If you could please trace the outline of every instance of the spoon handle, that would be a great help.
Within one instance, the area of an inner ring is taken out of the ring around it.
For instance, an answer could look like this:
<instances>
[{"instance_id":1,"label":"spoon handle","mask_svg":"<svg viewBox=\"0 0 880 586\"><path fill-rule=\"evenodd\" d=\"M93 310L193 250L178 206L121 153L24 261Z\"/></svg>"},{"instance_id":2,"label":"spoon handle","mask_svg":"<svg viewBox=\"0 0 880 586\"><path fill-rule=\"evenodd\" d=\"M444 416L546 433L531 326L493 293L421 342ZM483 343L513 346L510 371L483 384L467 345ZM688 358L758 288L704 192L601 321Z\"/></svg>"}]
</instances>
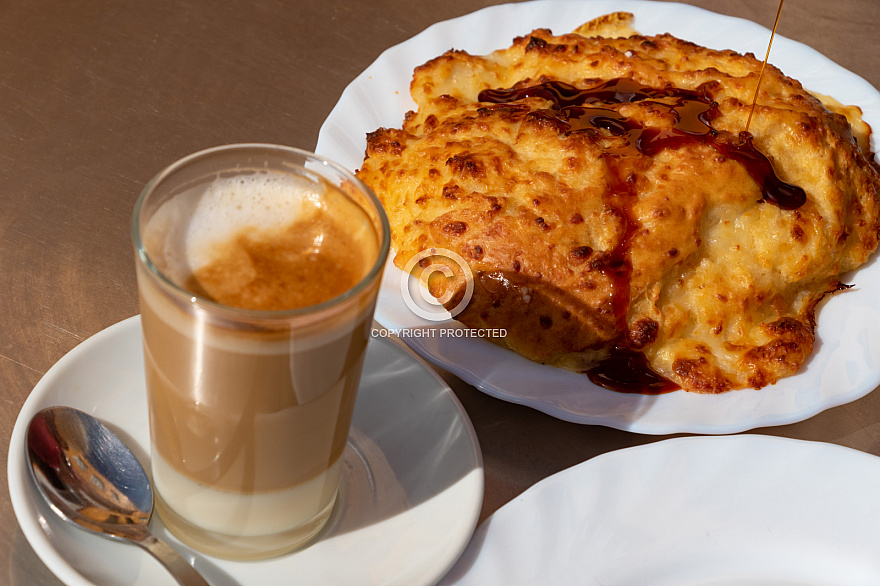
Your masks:
<instances>
[{"instance_id":1,"label":"spoon handle","mask_svg":"<svg viewBox=\"0 0 880 586\"><path fill-rule=\"evenodd\" d=\"M151 535L147 535L136 542L163 564L181 586L209 586L208 582L175 550L164 542Z\"/></svg>"}]
</instances>

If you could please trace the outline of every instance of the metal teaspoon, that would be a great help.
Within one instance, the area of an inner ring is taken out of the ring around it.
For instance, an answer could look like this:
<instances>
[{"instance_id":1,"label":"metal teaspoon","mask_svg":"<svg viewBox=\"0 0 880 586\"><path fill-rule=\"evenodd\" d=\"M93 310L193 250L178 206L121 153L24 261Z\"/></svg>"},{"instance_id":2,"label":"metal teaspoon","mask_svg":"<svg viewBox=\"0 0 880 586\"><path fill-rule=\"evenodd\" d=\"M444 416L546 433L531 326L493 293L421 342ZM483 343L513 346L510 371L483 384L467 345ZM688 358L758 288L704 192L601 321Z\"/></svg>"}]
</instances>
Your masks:
<instances>
[{"instance_id":1,"label":"metal teaspoon","mask_svg":"<svg viewBox=\"0 0 880 586\"><path fill-rule=\"evenodd\" d=\"M135 456L121 440L99 421L84 412L69 407L50 407L40 411L31 419L27 431L27 454L31 473L40 492L55 513L65 520L98 535L139 545L163 564L181 586L209 586L200 574L172 548L152 535L148 527L153 508L153 494L149 479Z\"/></svg>"}]
</instances>

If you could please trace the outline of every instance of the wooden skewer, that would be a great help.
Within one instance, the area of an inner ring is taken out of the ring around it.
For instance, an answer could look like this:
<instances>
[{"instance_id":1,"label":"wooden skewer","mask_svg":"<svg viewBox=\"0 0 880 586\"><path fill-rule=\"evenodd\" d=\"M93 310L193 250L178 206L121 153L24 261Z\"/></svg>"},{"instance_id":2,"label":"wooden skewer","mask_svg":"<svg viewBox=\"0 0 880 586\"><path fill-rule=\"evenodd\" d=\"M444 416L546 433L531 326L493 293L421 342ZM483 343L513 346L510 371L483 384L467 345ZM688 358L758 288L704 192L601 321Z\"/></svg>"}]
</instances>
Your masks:
<instances>
[{"instance_id":1,"label":"wooden skewer","mask_svg":"<svg viewBox=\"0 0 880 586\"><path fill-rule=\"evenodd\" d=\"M768 60L773 41L778 24L784 0L780 0L779 6L768 46L767 50L760 72L756 88L754 94L750 111L745 128L745 132L748 132L755 109L761 83Z\"/></svg>"}]
</instances>

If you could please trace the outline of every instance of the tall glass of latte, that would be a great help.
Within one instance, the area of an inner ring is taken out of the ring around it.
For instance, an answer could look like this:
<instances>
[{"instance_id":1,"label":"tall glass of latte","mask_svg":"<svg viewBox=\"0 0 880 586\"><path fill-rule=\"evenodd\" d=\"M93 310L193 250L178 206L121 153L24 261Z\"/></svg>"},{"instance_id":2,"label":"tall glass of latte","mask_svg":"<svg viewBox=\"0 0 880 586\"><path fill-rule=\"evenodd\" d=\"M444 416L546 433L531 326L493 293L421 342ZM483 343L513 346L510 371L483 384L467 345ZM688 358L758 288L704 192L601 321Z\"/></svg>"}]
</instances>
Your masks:
<instances>
[{"instance_id":1,"label":"tall glass of latte","mask_svg":"<svg viewBox=\"0 0 880 586\"><path fill-rule=\"evenodd\" d=\"M288 147L252 144L223 146L196 153L169 166L147 184L134 210L132 233L136 256L150 422L152 465L159 514L168 528L185 543L212 556L259 560L304 546L324 526L336 500L342 463L381 274L389 246L389 224L374 194L348 171L315 155Z\"/></svg>"}]
</instances>

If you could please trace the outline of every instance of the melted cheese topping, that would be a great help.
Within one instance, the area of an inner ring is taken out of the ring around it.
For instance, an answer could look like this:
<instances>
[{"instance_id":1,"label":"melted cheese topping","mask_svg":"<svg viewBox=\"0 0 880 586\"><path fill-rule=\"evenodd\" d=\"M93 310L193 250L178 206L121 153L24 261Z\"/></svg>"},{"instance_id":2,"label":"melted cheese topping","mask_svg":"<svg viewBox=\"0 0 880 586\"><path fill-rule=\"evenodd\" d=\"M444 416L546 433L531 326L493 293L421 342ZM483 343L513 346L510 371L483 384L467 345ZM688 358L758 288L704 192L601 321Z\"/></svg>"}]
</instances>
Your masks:
<instances>
[{"instance_id":1,"label":"melted cheese topping","mask_svg":"<svg viewBox=\"0 0 880 586\"><path fill-rule=\"evenodd\" d=\"M760 388L797 371L813 348L815 304L827 293L838 290L840 275L863 264L878 244L878 174L870 148L870 128L860 120L860 110L815 96L768 64L750 129L755 147L769 159L778 178L806 191L807 203L790 211L762 201L761 189L742 164L724 156L705 142L693 141L652 154L619 155L620 137L599 130L566 132L536 113L553 107L544 97L528 97L502 106L478 101L480 91L558 81L583 89L624 77L648 87L701 91L717 103L717 115L710 123L720 138L734 139L744 128L762 63L753 56L709 49L666 35L647 37L632 33L630 15L618 12L583 25L574 33L558 36L543 28L514 40L512 46L482 57L452 50L415 69L410 91L419 109L408 113L401 129L379 129L369 135L365 161L358 174L381 198L390 217L398 267L427 247L447 248L467 259L476 280L473 298L458 319L470 327L507 329L504 344L534 361L586 371L616 343L644 352L652 368L688 391L716 393L744 387ZM631 103L600 104L645 127L674 127L674 115L648 99ZM462 287L461 277L444 286Z\"/></svg>"}]
</instances>

